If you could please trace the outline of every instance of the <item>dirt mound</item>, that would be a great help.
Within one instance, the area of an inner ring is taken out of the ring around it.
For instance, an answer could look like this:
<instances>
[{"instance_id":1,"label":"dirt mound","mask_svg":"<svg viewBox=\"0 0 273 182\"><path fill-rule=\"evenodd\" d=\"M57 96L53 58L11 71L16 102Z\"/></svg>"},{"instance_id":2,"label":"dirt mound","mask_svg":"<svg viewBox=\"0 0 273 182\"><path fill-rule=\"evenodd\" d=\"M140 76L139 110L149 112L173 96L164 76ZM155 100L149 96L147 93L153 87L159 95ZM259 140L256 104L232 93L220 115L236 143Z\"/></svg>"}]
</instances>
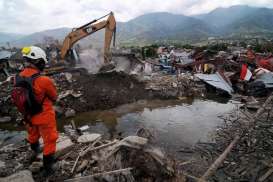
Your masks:
<instances>
[{"instance_id":1,"label":"dirt mound","mask_svg":"<svg viewBox=\"0 0 273 182\"><path fill-rule=\"evenodd\" d=\"M73 81L69 84L65 84L63 80L56 79L60 90L72 90L78 93L82 93L82 96L80 98L70 97L66 97L61 104L63 106L72 108L78 112L99 109L107 109L115 107L119 105L136 101L140 99L147 99L150 97L148 93L145 89L145 84L137 80L134 76L130 75L120 72L112 72L108 73L104 73L93 75L73 75Z\"/></svg>"},{"instance_id":2,"label":"dirt mound","mask_svg":"<svg viewBox=\"0 0 273 182\"><path fill-rule=\"evenodd\" d=\"M102 108L105 109L112 108L118 105L122 104L136 101L136 100L148 98L147 92L143 83L138 82L134 77L123 73L112 72L112 73L99 74L88 77L81 77L79 84L83 86L85 94L85 98L89 104L89 109L98 109Z\"/></svg>"}]
</instances>

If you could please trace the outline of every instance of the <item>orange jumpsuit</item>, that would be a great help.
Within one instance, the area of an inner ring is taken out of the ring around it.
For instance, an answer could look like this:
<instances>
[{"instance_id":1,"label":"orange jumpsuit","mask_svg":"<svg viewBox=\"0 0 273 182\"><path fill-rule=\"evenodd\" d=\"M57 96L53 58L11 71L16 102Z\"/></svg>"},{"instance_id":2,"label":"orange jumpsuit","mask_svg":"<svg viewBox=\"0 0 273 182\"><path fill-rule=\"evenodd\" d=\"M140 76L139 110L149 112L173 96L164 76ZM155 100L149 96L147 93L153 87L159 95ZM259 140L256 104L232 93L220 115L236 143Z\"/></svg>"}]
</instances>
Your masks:
<instances>
[{"instance_id":1,"label":"orange jumpsuit","mask_svg":"<svg viewBox=\"0 0 273 182\"><path fill-rule=\"evenodd\" d=\"M35 115L31 118L31 126L27 126L28 138L29 143L32 144L38 142L40 137L42 137L44 144L43 154L46 155L54 154L56 150L56 142L58 135L56 124L55 113L53 106L53 101L57 100L57 92L53 82L49 77L45 76L40 76L34 80L33 88L37 101L41 102L44 98L43 107L43 111ZM31 68L25 68L20 74L20 76L29 77L38 72L38 70Z\"/></svg>"}]
</instances>

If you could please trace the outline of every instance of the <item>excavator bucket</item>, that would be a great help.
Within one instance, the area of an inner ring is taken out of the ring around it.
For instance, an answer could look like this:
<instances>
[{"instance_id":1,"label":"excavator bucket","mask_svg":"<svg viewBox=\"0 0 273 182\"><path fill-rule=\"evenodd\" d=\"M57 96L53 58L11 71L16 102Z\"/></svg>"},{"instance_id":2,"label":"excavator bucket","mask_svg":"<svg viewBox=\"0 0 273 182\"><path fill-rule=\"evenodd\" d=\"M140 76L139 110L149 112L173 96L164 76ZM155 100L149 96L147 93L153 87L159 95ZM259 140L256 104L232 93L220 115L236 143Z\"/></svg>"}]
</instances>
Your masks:
<instances>
[{"instance_id":1,"label":"excavator bucket","mask_svg":"<svg viewBox=\"0 0 273 182\"><path fill-rule=\"evenodd\" d=\"M109 63L104 65L100 68L99 72L103 73L108 72L114 71L115 67L116 66L112 63Z\"/></svg>"}]
</instances>

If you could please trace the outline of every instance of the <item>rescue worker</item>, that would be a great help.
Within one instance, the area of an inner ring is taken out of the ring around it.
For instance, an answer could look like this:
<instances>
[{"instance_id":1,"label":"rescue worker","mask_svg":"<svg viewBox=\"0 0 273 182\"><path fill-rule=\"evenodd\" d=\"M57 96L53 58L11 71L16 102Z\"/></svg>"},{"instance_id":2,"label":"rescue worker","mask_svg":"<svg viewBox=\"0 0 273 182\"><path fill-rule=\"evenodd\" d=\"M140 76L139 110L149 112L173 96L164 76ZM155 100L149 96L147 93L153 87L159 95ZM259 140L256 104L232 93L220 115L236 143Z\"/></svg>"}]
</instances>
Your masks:
<instances>
[{"instance_id":1,"label":"rescue worker","mask_svg":"<svg viewBox=\"0 0 273 182\"><path fill-rule=\"evenodd\" d=\"M53 103L57 100L57 94L56 89L53 82L49 77L41 75L34 80L33 85L34 94L36 98L42 105L42 112L39 113L31 117L29 122L27 122L26 126L28 135L27 139L30 144L32 151L32 159L37 157L37 155L40 149L39 138L42 137L44 145L43 150L43 172L46 177L54 172L53 167L55 160L54 156L56 149L56 141L58 137L58 134L56 126L55 112L53 107ZM21 71L19 75L25 77L30 77L34 74L39 73L43 71L47 63L46 52L39 47L33 46L29 47L24 47L22 50L22 54L24 58L26 64L25 68Z\"/></svg>"}]
</instances>

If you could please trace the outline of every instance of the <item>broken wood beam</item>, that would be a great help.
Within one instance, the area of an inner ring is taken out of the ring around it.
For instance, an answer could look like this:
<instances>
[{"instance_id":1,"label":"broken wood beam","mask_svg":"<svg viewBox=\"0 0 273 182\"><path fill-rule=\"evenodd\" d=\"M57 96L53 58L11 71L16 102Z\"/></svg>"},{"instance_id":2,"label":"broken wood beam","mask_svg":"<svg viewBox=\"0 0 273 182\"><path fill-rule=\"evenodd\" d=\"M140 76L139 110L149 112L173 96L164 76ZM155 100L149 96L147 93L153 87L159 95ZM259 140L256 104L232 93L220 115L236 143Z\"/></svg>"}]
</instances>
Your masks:
<instances>
[{"instance_id":1,"label":"broken wood beam","mask_svg":"<svg viewBox=\"0 0 273 182\"><path fill-rule=\"evenodd\" d=\"M117 140L112 142L93 148L89 148L89 147L79 155L82 157L88 153L89 152L102 149L103 148L116 144L118 141Z\"/></svg>"},{"instance_id":2,"label":"broken wood beam","mask_svg":"<svg viewBox=\"0 0 273 182\"><path fill-rule=\"evenodd\" d=\"M271 103L273 99L273 94L271 94L266 100L264 103L260 109L259 107L259 109L256 113L254 117L255 119L259 117L266 109L266 107L269 103L270 105L270 101Z\"/></svg>"},{"instance_id":3,"label":"broken wood beam","mask_svg":"<svg viewBox=\"0 0 273 182\"><path fill-rule=\"evenodd\" d=\"M258 179L258 182L262 182L266 180L273 172L273 167L271 168L262 176Z\"/></svg>"},{"instance_id":4,"label":"broken wood beam","mask_svg":"<svg viewBox=\"0 0 273 182\"><path fill-rule=\"evenodd\" d=\"M240 137L239 135L236 135L232 142L229 145L225 150L215 161L205 173L198 181L199 182L203 182L207 180L218 168L224 161L229 153L238 141L239 141Z\"/></svg>"},{"instance_id":5,"label":"broken wood beam","mask_svg":"<svg viewBox=\"0 0 273 182\"><path fill-rule=\"evenodd\" d=\"M79 154L75 162L74 163L73 167L72 167L71 171L72 175L74 171L79 160L80 156Z\"/></svg>"}]
</instances>

